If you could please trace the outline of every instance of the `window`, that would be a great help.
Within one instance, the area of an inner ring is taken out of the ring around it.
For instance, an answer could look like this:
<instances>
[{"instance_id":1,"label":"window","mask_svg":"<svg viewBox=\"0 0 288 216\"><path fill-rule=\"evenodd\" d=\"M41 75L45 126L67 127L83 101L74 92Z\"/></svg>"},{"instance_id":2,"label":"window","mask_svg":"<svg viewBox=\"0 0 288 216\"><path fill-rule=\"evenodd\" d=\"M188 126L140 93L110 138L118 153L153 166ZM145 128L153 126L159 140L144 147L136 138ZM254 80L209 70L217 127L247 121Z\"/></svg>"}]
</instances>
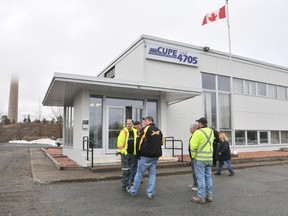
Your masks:
<instances>
[{"instance_id":1,"label":"window","mask_svg":"<svg viewBox=\"0 0 288 216\"><path fill-rule=\"evenodd\" d=\"M109 78L114 78L115 76L115 67L116 66L112 67L109 71L104 74L104 77Z\"/></svg>"},{"instance_id":2,"label":"window","mask_svg":"<svg viewBox=\"0 0 288 216\"><path fill-rule=\"evenodd\" d=\"M103 104L102 99L101 97L91 97L90 100L90 115L89 134L91 141L92 139L93 147L96 148L102 148L102 108Z\"/></svg>"},{"instance_id":3,"label":"window","mask_svg":"<svg viewBox=\"0 0 288 216\"><path fill-rule=\"evenodd\" d=\"M262 96L267 96L267 92L266 85L265 83L257 83L257 95Z\"/></svg>"},{"instance_id":4,"label":"window","mask_svg":"<svg viewBox=\"0 0 288 216\"><path fill-rule=\"evenodd\" d=\"M238 93L243 94L244 92L244 83L242 79L238 79L234 78L233 81L233 83L234 93Z\"/></svg>"},{"instance_id":5,"label":"window","mask_svg":"<svg viewBox=\"0 0 288 216\"><path fill-rule=\"evenodd\" d=\"M204 92L204 108L205 116L207 120L209 125L212 125L216 127L217 123L216 112L216 93L214 92Z\"/></svg>"},{"instance_id":6,"label":"window","mask_svg":"<svg viewBox=\"0 0 288 216\"><path fill-rule=\"evenodd\" d=\"M278 98L281 99L287 99L287 91L285 87L278 86Z\"/></svg>"},{"instance_id":7,"label":"window","mask_svg":"<svg viewBox=\"0 0 288 216\"><path fill-rule=\"evenodd\" d=\"M235 145L245 145L246 141L245 143L245 131L237 131L236 129L235 134Z\"/></svg>"},{"instance_id":8,"label":"window","mask_svg":"<svg viewBox=\"0 0 288 216\"><path fill-rule=\"evenodd\" d=\"M261 132L259 132L260 144L268 144L268 132L259 131Z\"/></svg>"},{"instance_id":9,"label":"window","mask_svg":"<svg viewBox=\"0 0 288 216\"><path fill-rule=\"evenodd\" d=\"M152 116L154 119L154 121L156 125L158 124L157 121L157 101L155 100L148 100L147 103L147 116Z\"/></svg>"},{"instance_id":10,"label":"window","mask_svg":"<svg viewBox=\"0 0 288 216\"><path fill-rule=\"evenodd\" d=\"M279 144L280 143L279 140L279 131L271 131L271 144Z\"/></svg>"},{"instance_id":11,"label":"window","mask_svg":"<svg viewBox=\"0 0 288 216\"><path fill-rule=\"evenodd\" d=\"M71 146L73 146L73 134L74 124L74 107L70 106L71 107L67 106L66 108L65 106L65 132L64 145Z\"/></svg>"},{"instance_id":12,"label":"window","mask_svg":"<svg viewBox=\"0 0 288 216\"><path fill-rule=\"evenodd\" d=\"M247 144L250 145L256 145L258 144L257 137L257 131L247 131Z\"/></svg>"},{"instance_id":13,"label":"window","mask_svg":"<svg viewBox=\"0 0 288 216\"><path fill-rule=\"evenodd\" d=\"M203 73L202 76L202 87L203 89L207 89L216 90L216 86L215 77L216 77L215 75L207 74Z\"/></svg>"},{"instance_id":14,"label":"window","mask_svg":"<svg viewBox=\"0 0 288 216\"><path fill-rule=\"evenodd\" d=\"M270 85L269 83L268 88L268 96L271 98L277 98L277 86L275 85Z\"/></svg>"},{"instance_id":15,"label":"window","mask_svg":"<svg viewBox=\"0 0 288 216\"><path fill-rule=\"evenodd\" d=\"M281 131L281 144L282 144L286 143L287 145L288 141L288 131Z\"/></svg>"},{"instance_id":16,"label":"window","mask_svg":"<svg viewBox=\"0 0 288 216\"><path fill-rule=\"evenodd\" d=\"M256 83L252 81L245 81L245 93L249 95L256 95Z\"/></svg>"},{"instance_id":17,"label":"window","mask_svg":"<svg viewBox=\"0 0 288 216\"><path fill-rule=\"evenodd\" d=\"M230 92L230 78L228 77L220 76L216 77L218 78L218 90L221 91Z\"/></svg>"},{"instance_id":18,"label":"window","mask_svg":"<svg viewBox=\"0 0 288 216\"><path fill-rule=\"evenodd\" d=\"M231 116L230 98L230 94L227 94L219 93L219 106L218 104L219 110L219 127L222 129L227 129L231 128L231 120L230 122Z\"/></svg>"}]
</instances>

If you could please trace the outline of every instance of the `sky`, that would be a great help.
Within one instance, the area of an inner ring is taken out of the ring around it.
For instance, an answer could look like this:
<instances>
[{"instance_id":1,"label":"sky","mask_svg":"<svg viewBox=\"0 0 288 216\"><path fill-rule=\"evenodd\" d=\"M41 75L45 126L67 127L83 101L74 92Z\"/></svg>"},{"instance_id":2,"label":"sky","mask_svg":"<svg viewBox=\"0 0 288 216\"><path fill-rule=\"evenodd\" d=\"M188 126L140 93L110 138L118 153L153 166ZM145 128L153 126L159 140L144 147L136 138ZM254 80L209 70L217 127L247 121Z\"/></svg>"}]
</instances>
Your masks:
<instances>
[{"instance_id":1,"label":"sky","mask_svg":"<svg viewBox=\"0 0 288 216\"><path fill-rule=\"evenodd\" d=\"M225 5L225 0L144 0L43 0L0 0L0 115L7 115L8 111L9 95L11 76L15 73L19 78L19 97L18 122L29 114L32 120L36 118L52 118L50 107L43 107L42 102L55 72L89 75L97 75L120 54L143 34L203 47L208 46L212 49L229 53L227 19L222 19L212 23L202 26L202 21L206 13L212 12ZM288 30L286 22L288 18L288 0L267 1L259 0L241 1L229 0L229 12L231 43L231 50L233 54L282 66L288 67Z\"/></svg>"}]
</instances>

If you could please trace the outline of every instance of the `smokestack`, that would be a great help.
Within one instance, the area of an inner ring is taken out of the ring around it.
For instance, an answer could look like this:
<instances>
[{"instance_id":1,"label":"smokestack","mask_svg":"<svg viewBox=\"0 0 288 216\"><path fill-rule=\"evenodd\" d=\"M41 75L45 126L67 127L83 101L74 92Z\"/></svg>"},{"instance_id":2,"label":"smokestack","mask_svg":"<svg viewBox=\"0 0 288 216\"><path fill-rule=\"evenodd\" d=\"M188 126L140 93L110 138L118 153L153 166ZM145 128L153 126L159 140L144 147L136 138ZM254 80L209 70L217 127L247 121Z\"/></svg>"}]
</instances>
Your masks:
<instances>
[{"instance_id":1,"label":"smokestack","mask_svg":"<svg viewBox=\"0 0 288 216\"><path fill-rule=\"evenodd\" d=\"M13 75L11 79L10 88L9 102L8 113L8 118L9 118L11 123L17 123L18 121L18 87L19 83L18 76Z\"/></svg>"}]
</instances>

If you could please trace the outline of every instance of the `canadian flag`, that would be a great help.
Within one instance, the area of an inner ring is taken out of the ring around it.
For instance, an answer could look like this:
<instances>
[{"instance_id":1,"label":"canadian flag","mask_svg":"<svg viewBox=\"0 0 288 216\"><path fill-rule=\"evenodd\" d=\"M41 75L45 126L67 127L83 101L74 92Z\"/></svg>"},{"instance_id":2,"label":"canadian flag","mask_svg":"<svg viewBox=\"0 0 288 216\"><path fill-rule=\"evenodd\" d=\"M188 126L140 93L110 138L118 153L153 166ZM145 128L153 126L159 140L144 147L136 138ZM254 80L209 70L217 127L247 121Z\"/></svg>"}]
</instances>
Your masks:
<instances>
[{"instance_id":1,"label":"canadian flag","mask_svg":"<svg viewBox=\"0 0 288 216\"><path fill-rule=\"evenodd\" d=\"M203 25L207 24L208 23L213 22L215 21L226 17L226 10L224 5L223 7L222 7L218 10L215 11L211 13L207 13L204 18L202 24Z\"/></svg>"}]
</instances>

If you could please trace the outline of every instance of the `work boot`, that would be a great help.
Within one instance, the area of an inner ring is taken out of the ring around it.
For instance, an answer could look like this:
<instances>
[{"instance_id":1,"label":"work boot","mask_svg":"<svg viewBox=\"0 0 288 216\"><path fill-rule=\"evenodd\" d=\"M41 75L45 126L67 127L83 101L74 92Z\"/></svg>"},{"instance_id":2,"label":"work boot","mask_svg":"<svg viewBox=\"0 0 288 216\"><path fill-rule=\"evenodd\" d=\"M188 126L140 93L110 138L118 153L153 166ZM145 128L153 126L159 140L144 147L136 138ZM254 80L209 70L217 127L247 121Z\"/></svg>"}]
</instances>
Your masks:
<instances>
[{"instance_id":1,"label":"work boot","mask_svg":"<svg viewBox=\"0 0 288 216\"><path fill-rule=\"evenodd\" d=\"M203 198L196 196L197 197L192 197L191 200L192 202L199 203L205 203L205 198Z\"/></svg>"},{"instance_id":2,"label":"work boot","mask_svg":"<svg viewBox=\"0 0 288 216\"><path fill-rule=\"evenodd\" d=\"M212 195L208 195L206 198L207 203L208 202L212 202L213 200L213 199Z\"/></svg>"}]
</instances>

